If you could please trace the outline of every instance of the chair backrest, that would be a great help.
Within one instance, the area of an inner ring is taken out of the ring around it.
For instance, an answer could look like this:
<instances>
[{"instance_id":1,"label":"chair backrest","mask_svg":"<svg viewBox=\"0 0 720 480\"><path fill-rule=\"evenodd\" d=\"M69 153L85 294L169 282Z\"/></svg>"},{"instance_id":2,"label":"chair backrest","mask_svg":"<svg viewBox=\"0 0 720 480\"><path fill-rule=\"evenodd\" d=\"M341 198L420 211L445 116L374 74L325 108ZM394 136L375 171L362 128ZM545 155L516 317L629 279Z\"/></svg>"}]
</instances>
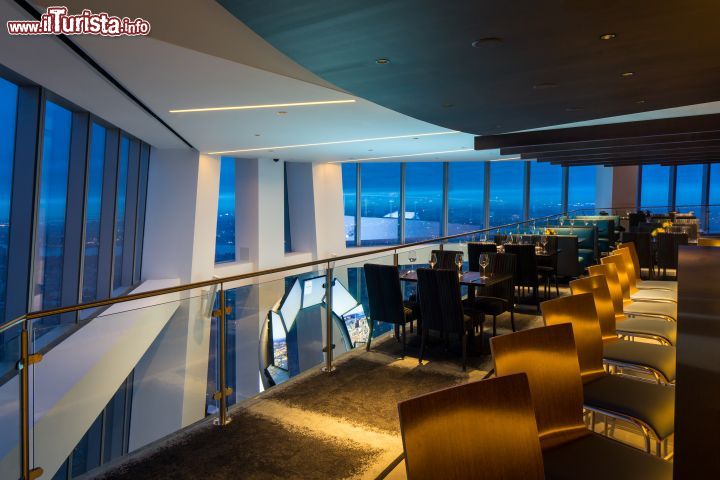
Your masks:
<instances>
[{"instance_id":1,"label":"chair backrest","mask_svg":"<svg viewBox=\"0 0 720 480\"><path fill-rule=\"evenodd\" d=\"M629 277L626 268L624 260L621 256L613 255L601 258L601 264L614 264L617 270L618 279L620 283L622 290L624 300L630 300L630 296L632 292L631 290Z\"/></svg>"},{"instance_id":2,"label":"chair backrest","mask_svg":"<svg viewBox=\"0 0 720 480\"><path fill-rule=\"evenodd\" d=\"M423 328L453 333L463 333L464 321L460 285L457 270L429 269L418 269L418 296Z\"/></svg>"},{"instance_id":3,"label":"chair backrest","mask_svg":"<svg viewBox=\"0 0 720 480\"><path fill-rule=\"evenodd\" d=\"M629 216L629 225L630 229L632 229L637 228L640 223L645 222L646 218L646 217L645 213L641 212L636 212L638 213L630 213Z\"/></svg>"},{"instance_id":4,"label":"chair backrest","mask_svg":"<svg viewBox=\"0 0 720 480\"><path fill-rule=\"evenodd\" d=\"M463 251L449 250L432 250L431 253L436 255L437 263L435 266L435 269L451 270L455 270L457 272L458 269L455 261L457 253L463 255Z\"/></svg>"},{"instance_id":5,"label":"chair backrest","mask_svg":"<svg viewBox=\"0 0 720 480\"><path fill-rule=\"evenodd\" d=\"M593 295L603 341L617 340L616 321L615 310L607 281L604 275L594 275L569 282L572 295L585 294L589 293Z\"/></svg>"},{"instance_id":6,"label":"chair backrest","mask_svg":"<svg viewBox=\"0 0 720 480\"><path fill-rule=\"evenodd\" d=\"M616 318L624 316L623 312L624 308L624 299L620 282L615 264L607 264L595 265L588 268L590 274L591 276L600 275L604 276L607 283L615 312Z\"/></svg>"},{"instance_id":7,"label":"chair backrest","mask_svg":"<svg viewBox=\"0 0 720 480\"><path fill-rule=\"evenodd\" d=\"M688 245L688 234L666 233L660 233L657 237L657 244L658 266L661 268L677 268L678 264L678 251L680 245Z\"/></svg>"},{"instance_id":8,"label":"chair backrest","mask_svg":"<svg viewBox=\"0 0 720 480\"><path fill-rule=\"evenodd\" d=\"M516 274L514 279L516 286L529 286L533 287L538 285L537 260L535 253L535 245L513 245L509 244L505 246L505 252L516 256Z\"/></svg>"},{"instance_id":9,"label":"chair backrest","mask_svg":"<svg viewBox=\"0 0 720 480\"><path fill-rule=\"evenodd\" d=\"M474 478L512 479L535 479L540 480L544 478L542 456L528 378L525 374L514 374L470 383L438 391L400 402L398 407L408 479L437 479L462 480Z\"/></svg>"},{"instance_id":10,"label":"chair backrest","mask_svg":"<svg viewBox=\"0 0 720 480\"><path fill-rule=\"evenodd\" d=\"M487 271L496 274L509 274L514 275L516 268L517 258L514 254L506 253L490 254L490 263ZM510 304L514 303L514 277L512 281L506 282L501 282L491 286L487 287L483 290L483 295L506 299Z\"/></svg>"},{"instance_id":11,"label":"chair backrest","mask_svg":"<svg viewBox=\"0 0 720 480\"><path fill-rule=\"evenodd\" d=\"M588 293L562 297L540 303L544 321L547 326L569 323L573 324L574 337L577 350L581 374L585 382L605 374L603 363L603 346L602 335L594 298L592 293Z\"/></svg>"},{"instance_id":12,"label":"chair backrest","mask_svg":"<svg viewBox=\"0 0 720 480\"><path fill-rule=\"evenodd\" d=\"M628 276L629 284L631 293L634 293L638 291L637 284L638 272L635 267L635 263L634 262L629 248L625 247L621 247L612 252L612 256L619 256L622 260L624 262L625 270Z\"/></svg>"},{"instance_id":13,"label":"chair backrest","mask_svg":"<svg viewBox=\"0 0 720 480\"><path fill-rule=\"evenodd\" d=\"M576 277L582 274L582 268L580 264L579 257L578 241L576 236L559 235L557 236L551 236L557 239L558 249L561 250L558 254L558 259L557 272L560 277Z\"/></svg>"},{"instance_id":14,"label":"chair backrest","mask_svg":"<svg viewBox=\"0 0 720 480\"><path fill-rule=\"evenodd\" d=\"M479 258L482 253L493 254L497 252L497 247L494 243L478 242L470 242L467 244L468 252L468 258L469 270L477 272L480 271Z\"/></svg>"},{"instance_id":15,"label":"chair backrest","mask_svg":"<svg viewBox=\"0 0 720 480\"><path fill-rule=\"evenodd\" d=\"M365 278L367 287L371 321L378 321L387 323L400 324L404 323L404 313L403 298L399 275L398 266L374 264L369 263L364 265Z\"/></svg>"},{"instance_id":16,"label":"chair backrest","mask_svg":"<svg viewBox=\"0 0 720 480\"><path fill-rule=\"evenodd\" d=\"M621 248L626 246L631 249L631 255L633 255L637 273L639 278L641 268L650 268L653 266L652 249L652 238L650 233L643 233L635 232L631 233L627 232L622 232L622 241Z\"/></svg>"},{"instance_id":17,"label":"chair backrest","mask_svg":"<svg viewBox=\"0 0 720 480\"><path fill-rule=\"evenodd\" d=\"M542 448L546 449L589 434L582 417L583 407L583 390L577 353L573 336L573 326L567 323L548 327L530 329L519 332L491 338L491 347L496 375L501 376L523 373L527 373Z\"/></svg>"}]
</instances>

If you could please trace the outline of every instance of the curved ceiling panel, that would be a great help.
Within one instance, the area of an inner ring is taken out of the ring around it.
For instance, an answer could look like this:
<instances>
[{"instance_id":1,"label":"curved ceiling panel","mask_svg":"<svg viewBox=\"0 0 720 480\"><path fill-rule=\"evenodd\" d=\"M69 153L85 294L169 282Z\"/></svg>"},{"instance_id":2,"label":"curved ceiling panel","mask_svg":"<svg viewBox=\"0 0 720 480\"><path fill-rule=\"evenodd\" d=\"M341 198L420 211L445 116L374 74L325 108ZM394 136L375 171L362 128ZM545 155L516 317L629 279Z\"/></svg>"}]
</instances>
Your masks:
<instances>
[{"instance_id":1,"label":"curved ceiling panel","mask_svg":"<svg viewBox=\"0 0 720 480\"><path fill-rule=\"evenodd\" d=\"M720 100L720 63L717 56L720 34L715 24L720 12L720 2L709 0L693 2L622 1L584 2L518 0L511 2L460 0L451 2L410 0L347 2L333 0L277 1L217 0L235 16L289 57L324 79L356 95L424 121L475 134L493 134ZM601 34L613 33L616 37L602 41ZM375 63L380 57L391 60L386 64ZM475 48L472 43L485 38Z\"/></svg>"}]
</instances>

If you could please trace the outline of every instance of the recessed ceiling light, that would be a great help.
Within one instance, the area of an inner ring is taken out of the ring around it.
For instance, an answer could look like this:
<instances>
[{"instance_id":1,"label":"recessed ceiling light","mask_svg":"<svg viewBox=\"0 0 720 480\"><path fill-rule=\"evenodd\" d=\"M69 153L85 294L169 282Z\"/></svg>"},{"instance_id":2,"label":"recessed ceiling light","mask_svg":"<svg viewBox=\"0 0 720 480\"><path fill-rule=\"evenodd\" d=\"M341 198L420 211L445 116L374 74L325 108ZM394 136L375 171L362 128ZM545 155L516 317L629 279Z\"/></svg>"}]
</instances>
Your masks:
<instances>
[{"instance_id":1,"label":"recessed ceiling light","mask_svg":"<svg viewBox=\"0 0 720 480\"><path fill-rule=\"evenodd\" d=\"M646 103L646 100L642 100L642 99L635 102L638 104L642 104Z\"/></svg>"},{"instance_id":2,"label":"recessed ceiling light","mask_svg":"<svg viewBox=\"0 0 720 480\"><path fill-rule=\"evenodd\" d=\"M368 149L368 152L370 152L374 151L374 149Z\"/></svg>"},{"instance_id":3,"label":"recessed ceiling light","mask_svg":"<svg viewBox=\"0 0 720 480\"><path fill-rule=\"evenodd\" d=\"M287 114L287 111L278 111L277 114L279 115L283 115Z\"/></svg>"},{"instance_id":4,"label":"recessed ceiling light","mask_svg":"<svg viewBox=\"0 0 720 480\"><path fill-rule=\"evenodd\" d=\"M473 41L471 45L475 48L480 48L485 45L502 43L503 39L499 37L484 37L477 40Z\"/></svg>"},{"instance_id":5,"label":"recessed ceiling light","mask_svg":"<svg viewBox=\"0 0 720 480\"><path fill-rule=\"evenodd\" d=\"M254 134L254 136L258 137L262 135L260 134Z\"/></svg>"},{"instance_id":6,"label":"recessed ceiling light","mask_svg":"<svg viewBox=\"0 0 720 480\"><path fill-rule=\"evenodd\" d=\"M282 103L274 104L269 104L247 105L238 106L216 107L193 108L189 109L179 109L169 110L170 113L191 113L206 112L223 111L242 110L265 109L288 107L312 106L342 104L355 103L356 99L350 99L346 100L315 101L305 102Z\"/></svg>"},{"instance_id":7,"label":"recessed ceiling light","mask_svg":"<svg viewBox=\"0 0 720 480\"><path fill-rule=\"evenodd\" d=\"M554 88L558 86L556 83L546 82L544 83L536 84L531 87L535 90L541 90Z\"/></svg>"},{"instance_id":8,"label":"recessed ceiling light","mask_svg":"<svg viewBox=\"0 0 720 480\"><path fill-rule=\"evenodd\" d=\"M344 144L364 142L401 139L408 138L458 134L462 132L456 131L443 131L445 132L440 132L417 134L371 138L347 140L303 144L280 146L275 146L255 148L230 150L224 151L206 152L210 155L216 155L232 153L236 153L260 151L265 151L269 149L285 149L330 145Z\"/></svg>"},{"instance_id":9,"label":"recessed ceiling light","mask_svg":"<svg viewBox=\"0 0 720 480\"><path fill-rule=\"evenodd\" d=\"M450 103L446 103L442 104L442 107L445 108L450 108L454 107L454 104Z\"/></svg>"},{"instance_id":10,"label":"recessed ceiling light","mask_svg":"<svg viewBox=\"0 0 720 480\"><path fill-rule=\"evenodd\" d=\"M328 163L346 163L352 161L369 161L389 159L402 158L421 156L431 156L463 152L467 153L467 150L463 149L459 149L455 150L441 151L431 152L399 155L361 158L339 161L333 161ZM508 161L521 159L520 155L511 157L499 158L498 159L488 160L492 162L499 161Z\"/></svg>"},{"instance_id":11,"label":"recessed ceiling light","mask_svg":"<svg viewBox=\"0 0 720 480\"><path fill-rule=\"evenodd\" d=\"M599 38L602 40L610 40L616 38L616 34L612 33L608 33L601 35Z\"/></svg>"},{"instance_id":12,"label":"recessed ceiling light","mask_svg":"<svg viewBox=\"0 0 720 480\"><path fill-rule=\"evenodd\" d=\"M629 71L627 72L625 72L621 73L621 76L624 77L631 77L635 75L635 72Z\"/></svg>"},{"instance_id":13,"label":"recessed ceiling light","mask_svg":"<svg viewBox=\"0 0 720 480\"><path fill-rule=\"evenodd\" d=\"M571 112L580 111L584 109L583 107L568 107L564 109L566 110L564 111Z\"/></svg>"},{"instance_id":14,"label":"recessed ceiling light","mask_svg":"<svg viewBox=\"0 0 720 480\"><path fill-rule=\"evenodd\" d=\"M389 64L390 62L391 61L387 58L379 58L375 60L377 64L382 65Z\"/></svg>"},{"instance_id":15,"label":"recessed ceiling light","mask_svg":"<svg viewBox=\"0 0 720 480\"><path fill-rule=\"evenodd\" d=\"M420 139L418 138L420 137L414 137L411 139L416 140Z\"/></svg>"}]
</instances>

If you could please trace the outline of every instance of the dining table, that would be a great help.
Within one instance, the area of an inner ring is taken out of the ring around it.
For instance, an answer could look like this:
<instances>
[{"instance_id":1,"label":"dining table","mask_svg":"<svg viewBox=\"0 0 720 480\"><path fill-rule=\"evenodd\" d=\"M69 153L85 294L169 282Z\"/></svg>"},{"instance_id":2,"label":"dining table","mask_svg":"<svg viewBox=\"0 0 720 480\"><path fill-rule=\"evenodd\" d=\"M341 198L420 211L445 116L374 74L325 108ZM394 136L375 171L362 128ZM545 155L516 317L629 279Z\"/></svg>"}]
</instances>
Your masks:
<instances>
[{"instance_id":1,"label":"dining table","mask_svg":"<svg viewBox=\"0 0 720 480\"><path fill-rule=\"evenodd\" d=\"M512 279L512 274L500 274L488 273L484 278L480 272L468 271L460 273L460 284L466 286L481 287L479 288L488 287ZM401 281L417 282L417 270L411 270L399 273Z\"/></svg>"}]
</instances>

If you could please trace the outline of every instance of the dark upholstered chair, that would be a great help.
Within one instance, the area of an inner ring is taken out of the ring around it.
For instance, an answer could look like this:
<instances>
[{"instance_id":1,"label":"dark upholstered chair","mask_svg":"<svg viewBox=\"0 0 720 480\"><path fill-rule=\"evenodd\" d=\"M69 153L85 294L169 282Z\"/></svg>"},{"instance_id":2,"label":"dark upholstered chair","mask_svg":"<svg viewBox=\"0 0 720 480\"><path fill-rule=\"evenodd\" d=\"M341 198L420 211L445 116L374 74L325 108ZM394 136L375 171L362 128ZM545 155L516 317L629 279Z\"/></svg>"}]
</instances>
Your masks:
<instances>
[{"instance_id":1,"label":"dark upholstered chair","mask_svg":"<svg viewBox=\"0 0 720 480\"><path fill-rule=\"evenodd\" d=\"M405 324L417 319L410 305L404 302L400 282L399 271L397 266L373 264L364 264L364 270L368 296L370 323L370 331L365 349L369 351L371 342L374 322L390 323L400 327L402 331L403 356L405 355L406 345L406 339Z\"/></svg>"},{"instance_id":2,"label":"dark upholstered chair","mask_svg":"<svg viewBox=\"0 0 720 480\"><path fill-rule=\"evenodd\" d=\"M457 273L457 266L455 260L457 254L463 254L463 252L458 250L432 250L431 253L436 255L437 263L435 266L435 269L451 270L455 270Z\"/></svg>"},{"instance_id":3,"label":"dark upholstered chair","mask_svg":"<svg viewBox=\"0 0 720 480\"><path fill-rule=\"evenodd\" d=\"M629 228L631 232L635 232L637 230L640 223L644 223L646 221L646 217L645 213L641 212L635 213L630 213L628 218L629 222Z\"/></svg>"},{"instance_id":4,"label":"dark upholstered chair","mask_svg":"<svg viewBox=\"0 0 720 480\"><path fill-rule=\"evenodd\" d=\"M557 235L558 247L558 261L557 270L558 276L565 278L576 278L583 274L583 268L580 263L578 240L576 236L572 235Z\"/></svg>"},{"instance_id":5,"label":"dark upholstered chair","mask_svg":"<svg viewBox=\"0 0 720 480\"><path fill-rule=\"evenodd\" d=\"M532 300L537 306L539 313L539 290L540 276L537 266L537 258L535 254L535 245L511 245L509 244L505 246L505 252L516 256L516 270L514 282L516 288L520 287L522 292L526 287L532 290Z\"/></svg>"},{"instance_id":6,"label":"dark upholstered chair","mask_svg":"<svg viewBox=\"0 0 720 480\"><path fill-rule=\"evenodd\" d=\"M552 255L548 256L538 256L537 259L539 273L543 279L544 287L544 294L546 299L548 298L548 294L551 283L554 283L556 291L556 296L559 296L558 273L558 236L547 236L546 251Z\"/></svg>"},{"instance_id":7,"label":"dark upholstered chair","mask_svg":"<svg viewBox=\"0 0 720 480\"><path fill-rule=\"evenodd\" d=\"M444 335L457 334L462 343L463 361L463 370L466 370L467 356L467 339L472 330L472 318L465 314L462 303L460 285L457 270L443 269L418 269L418 294L420 313L423 320L420 325L421 335L421 346L419 358L420 363L422 360L430 330L441 331Z\"/></svg>"},{"instance_id":8,"label":"dark upholstered chair","mask_svg":"<svg viewBox=\"0 0 720 480\"><path fill-rule=\"evenodd\" d=\"M511 320L511 328L515 332L514 313L514 303L515 299L514 288L514 277L513 280L496 284L485 288L481 291L481 295L477 295L473 298L469 299L464 302L466 309L471 310L475 313L481 315L480 326L484 325L484 317L490 314L493 318L493 336L497 335L497 330L496 321L498 316L505 312L510 312ZM489 255L490 264L486 270L486 274L510 274L514 276L517 268L516 263L516 256L508 253L503 254L495 253Z\"/></svg>"},{"instance_id":9,"label":"dark upholstered chair","mask_svg":"<svg viewBox=\"0 0 720 480\"><path fill-rule=\"evenodd\" d=\"M497 252L497 246L493 243L471 242L467 244L468 250L468 262L470 271L479 272L480 270L479 262L479 258L482 253L493 254Z\"/></svg>"},{"instance_id":10,"label":"dark upholstered chair","mask_svg":"<svg viewBox=\"0 0 720 480\"><path fill-rule=\"evenodd\" d=\"M667 269L677 269L678 263L678 249L680 245L688 245L688 234L666 233L660 233L657 237L657 262L658 270L663 272L662 273L663 278L667 278Z\"/></svg>"},{"instance_id":11,"label":"dark upholstered chair","mask_svg":"<svg viewBox=\"0 0 720 480\"><path fill-rule=\"evenodd\" d=\"M664 460L648 455L636 449L590 431L585 425L583 418L583 389L574 338L572 324L565 323L553 326L531 329L490 339L496 374L500 377L526 372L529 382L543 455L545 475L547 479L641 479L672 480L672 465ZM638 384L661 388L666 388L637 381Z\"/></svg>"},{"instance_id":12,"label":"dark upholstered chair","mask_svg":"<svg viewBox=\"0 0 720 480\"><path fill-rule=\"evenodd\" d=\"M527 375L517 374L475 382L441 390L403 401L398 404L399 417L408 479L431 479L460 480L484 478L489 479L509 479L540 480L544 479L542 455Z\"/></svg>"}]
</instances>

